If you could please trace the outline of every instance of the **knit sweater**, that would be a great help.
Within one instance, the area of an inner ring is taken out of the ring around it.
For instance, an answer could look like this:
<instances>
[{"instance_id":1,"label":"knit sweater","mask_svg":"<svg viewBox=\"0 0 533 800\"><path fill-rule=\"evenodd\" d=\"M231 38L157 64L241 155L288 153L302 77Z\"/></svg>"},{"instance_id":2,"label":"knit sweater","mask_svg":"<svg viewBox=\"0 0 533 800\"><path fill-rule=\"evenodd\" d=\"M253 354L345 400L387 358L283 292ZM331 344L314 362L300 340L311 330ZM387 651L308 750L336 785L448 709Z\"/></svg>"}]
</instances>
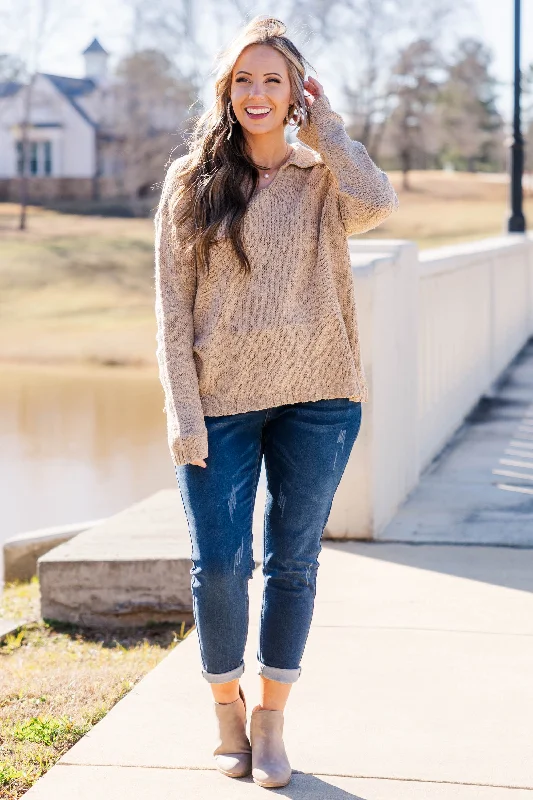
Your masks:
<instances>
[{"instance_id":1,"label":"knit sweater","mask_svg":"<svg viewBox=\"0 0 533 800\"><path fill-rule=\"evenodd\" d=\"M155 219L155 297L157 357L164 394L169 448L175 466L208 456L208 438L204 417L236 414L285 404L344 397L367 402L368 390L360 350L354 289L347 237L376 227L398 207L398 198L386 174L374 164L362 143L349 139L341 116L333 111L324 93L310 106L310 126L298 130L291 154L267 187L255 191L243 216L243 242L252 271L245 275L222 225L210 252L209 275L194 269L194 258L181 255L179 237L168 206L184 157L173 162L166 173Z\"/></svg>"}]
</instances>

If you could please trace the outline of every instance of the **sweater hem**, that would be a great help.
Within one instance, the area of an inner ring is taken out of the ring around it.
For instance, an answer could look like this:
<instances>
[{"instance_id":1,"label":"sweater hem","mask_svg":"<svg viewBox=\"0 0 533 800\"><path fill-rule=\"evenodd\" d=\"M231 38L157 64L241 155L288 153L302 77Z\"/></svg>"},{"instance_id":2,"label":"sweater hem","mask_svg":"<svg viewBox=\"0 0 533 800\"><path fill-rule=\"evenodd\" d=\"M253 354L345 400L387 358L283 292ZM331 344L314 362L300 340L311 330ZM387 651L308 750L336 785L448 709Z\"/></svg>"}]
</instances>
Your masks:
<instances>
[{"instance_id":1,"label":"sweater hem","mask_svg":"<svg viewBox=\"0 0 533 800\"><path fill-rule=\"evenodd\" d=\"M200 396L204 416L223 416L263 410L270 408L305 402L312 402L325 399L345 398L357 402L368 402L368 392L366 388L361 392L354 391L353 386L345 390L330 391L324 390L314 392L298 391L277 393L276 396L250 397L237 402L230 398L222 400L204 395Z\"/></svg>"}]
</instances>

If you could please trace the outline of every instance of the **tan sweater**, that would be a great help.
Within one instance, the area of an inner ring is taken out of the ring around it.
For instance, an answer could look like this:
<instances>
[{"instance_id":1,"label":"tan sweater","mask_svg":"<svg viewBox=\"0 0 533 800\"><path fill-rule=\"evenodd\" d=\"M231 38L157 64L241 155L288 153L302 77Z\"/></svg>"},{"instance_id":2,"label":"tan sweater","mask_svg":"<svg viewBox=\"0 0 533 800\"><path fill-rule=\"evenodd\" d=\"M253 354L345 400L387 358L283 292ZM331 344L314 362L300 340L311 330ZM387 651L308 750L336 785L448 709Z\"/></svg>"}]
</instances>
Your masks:
<instances>
[{"instance_id":1,"label":"tan sweater","mask_svg":"<svg viewBox=\"0 0 533 800\"><path fill-rule=\"evenodd\" d=\"M166 174L155 219L155 276L158 365L164 393L169 447L175 466L208 456L208 441L204 417L234 414L291 403L343 397L367 402L368 392L360 351L354 292L347 237L376 227L398 207L398 198L386 174L374 164L362 143L349 139L341 116L334 112L324 94L311 105L309 128L299 129L293 151L267 187L256 191L249 203L243 222L243 241L251 266L251 275L245 275L223 230L210 251L210 275L195 274L193 259L180 256L179 239L169 213L169 201L183 158L172 163Z\"/></svg>"}]
</instances>

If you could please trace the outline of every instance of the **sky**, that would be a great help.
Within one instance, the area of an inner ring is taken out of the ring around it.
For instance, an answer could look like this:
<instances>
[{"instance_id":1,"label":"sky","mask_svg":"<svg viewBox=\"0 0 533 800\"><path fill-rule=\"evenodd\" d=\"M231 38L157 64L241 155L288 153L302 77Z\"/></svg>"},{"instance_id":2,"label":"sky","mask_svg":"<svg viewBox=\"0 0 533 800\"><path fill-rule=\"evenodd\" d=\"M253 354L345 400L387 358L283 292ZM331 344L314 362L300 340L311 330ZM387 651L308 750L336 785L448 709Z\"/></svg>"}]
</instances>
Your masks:
<instances>
[{"instance_id":1,"label":"sky","mask_svg":"<svg viewBox=\"0 0 533 800\"><path fill-rule=\"evenodd\" d=\"M507 83L506 89L502 92L499 105L501 113L507 118L512 117L514 61L514 0L474 0L475 10L478 23L478 35L492 50L494 58L493 70L496 77ZM522 0L521 51L521 67L524 71L529 64L533 63L533 0Z\"/></svg>"},{"instance_id":2,"label":"sky","mask_svg":"<svg viewBox=\"0 0 533 800\"><path fill-rule=\"evenodd\" d=\"M111 0L92 0L76 6L76 12L71 20L66 20L59 40L43 59L41 71L77 77L84 76L84 64L81 53L94 37L98 36L102 44L113 56L117 56L124 46L124 31L127 27L128 17L123 6L121 12L115 9L110 15L110 6L119 6ZM470 18L462 23L462 33L479 36L491 49L494 55L493 74L504 84L499 88L498 108L506 120L512 119L513 44L513 24L514 0L470 0L472 7ZM522 57L521 61L523 70L533 61L533 0L522 0L522 34L521 39ZM325 78L325 93L335 100L335 89ZM265 13L276 4L258 3L257 13ZM214 25L208 21L204 28L207 43ZM9 48L0 39L0 51ZM2 0L2 3L17 3L19 0ZM195 0L195 6L201 8L201 0ZM213 39L213 55L218 46ZM232 35L229 27L228 36Z\"/></svg>"}]
</instances>

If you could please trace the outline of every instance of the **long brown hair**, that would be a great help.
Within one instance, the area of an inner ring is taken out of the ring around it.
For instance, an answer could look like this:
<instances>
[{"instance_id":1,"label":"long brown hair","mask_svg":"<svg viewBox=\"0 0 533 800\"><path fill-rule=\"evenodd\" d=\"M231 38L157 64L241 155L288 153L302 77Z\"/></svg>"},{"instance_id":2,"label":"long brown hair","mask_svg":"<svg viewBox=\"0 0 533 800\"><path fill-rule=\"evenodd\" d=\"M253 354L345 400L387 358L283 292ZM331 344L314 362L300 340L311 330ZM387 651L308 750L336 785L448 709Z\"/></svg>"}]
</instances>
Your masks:
<instances>
[{"instance_id":1,"label":"long brown hair","mask_svg":"<svg viewBox=\"0 0 533 800\"><path fill-rule=\"evenodd\" d=\"M235 62L244 48L252 44L267 44L279 51L286 59L292 95L296 101L288 108L287 123L292 119L305 127L310 123L304 95L305 66L311 66L289 38L284 36L287 27L278 19L260 14L253 18L218 57L215 84L216 99L211 108L198 118L188 142L189 151L183 160L170 202L175 226L183 225L187 232L181 242L186 252L192 253L196 266L209 271L209 251L221 224L225 223L227 235L245 272L250 272L250 265L243 246L241 231L243 217L249 200L258 185L259 173L245 149L246 142L240 122L230 122L231 79Z\"/></svg>"}]
</instances>

